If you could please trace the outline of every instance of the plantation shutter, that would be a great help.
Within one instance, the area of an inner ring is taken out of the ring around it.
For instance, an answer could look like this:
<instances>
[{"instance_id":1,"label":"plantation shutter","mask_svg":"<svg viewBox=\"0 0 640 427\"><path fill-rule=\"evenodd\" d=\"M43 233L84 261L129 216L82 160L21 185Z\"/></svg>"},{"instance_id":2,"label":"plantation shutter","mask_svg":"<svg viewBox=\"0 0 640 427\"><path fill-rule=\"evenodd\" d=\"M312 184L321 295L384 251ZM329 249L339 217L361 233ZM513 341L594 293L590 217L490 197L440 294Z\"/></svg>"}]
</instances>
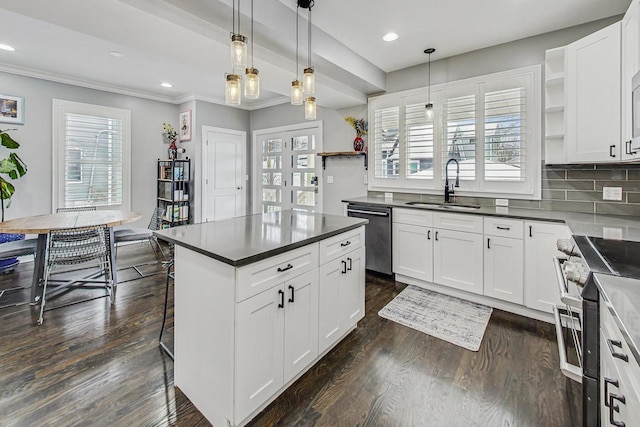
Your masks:
<instances>
[{"instance_id":1,"label":"plantation shutter","mask_svg":"<svg viewBox=\"0 0 640 427\"><path fill-rule=\"evenodd\" d=\"M407 105L405 108L405 131L406 149L405 176L409 179L433 179L434 131L434 124L427 122L425 112L425 103Z\"/></svg>"},{"instance_id":2,"label":"plantation shutter","mask_svg":"<svg viewBox=\"0 0 640 427\"><path fill-rule=\"evenodd\" d=\"M399 133L400 109L398 105L394 107L385 107L375 108L374 113L373 146L374 178L399 178Z\"/></svg>"},{"instance_id":3,"label":"plantation shutter","mask_svg":"<svg viewBox=\"0 0 640 427\"><path fill-rule=\"evenodd\" d=\"M525 158L526 113L526 93L524 87L519 87L485 93L485 107L484 170L485 180L492 181L524 181L526 165Z\"/></svg>"},{"instance_id":4,"label":"plantation shutter","mask_svg":"<svg viewBox=\"0 0 640 427\"><path fill-rule=\"evenodd\" d=\"M459 162L460 170L460 179L474 180L476 175L475 159L476 157L476 95L468 95L466 96L448 98L444 105L444 130L443 135L445 139L445 146L443 152L443 163L445 164L450 159L455 159Z\"/></svg>"},{"instance_id":5,"label":"plantation shutter","mask_svg":"<svg viewBox=\"0 0 640 427\"><path fill-rule=\"evenodd\" d=\"M118 206L123 205L124 192L123 159L123 121L119 119L71 113L66 113L64 117L64 128L65 132L64 147L64 207L83 206L89 205L96 206Z\"/></svg>"}]
</instances>

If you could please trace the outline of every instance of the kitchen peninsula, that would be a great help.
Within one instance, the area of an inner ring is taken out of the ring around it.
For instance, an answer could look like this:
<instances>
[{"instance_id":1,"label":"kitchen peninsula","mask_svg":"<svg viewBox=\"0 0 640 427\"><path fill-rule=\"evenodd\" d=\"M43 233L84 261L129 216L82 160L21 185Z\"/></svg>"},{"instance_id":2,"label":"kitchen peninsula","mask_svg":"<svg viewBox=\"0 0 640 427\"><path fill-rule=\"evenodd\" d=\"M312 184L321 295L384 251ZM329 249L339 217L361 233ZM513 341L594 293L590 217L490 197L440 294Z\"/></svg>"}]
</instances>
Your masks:
<instances>
[{"instance_id":1,"label":"kitchen peninsula","mask_svg":"<svg viewBox=\"0 0 640 427\"><path fill-rule=\"evenodd\" d=\"M364 229L367 220L316 213L284 211L246 216L223 221L177 227L156 232L158 238L175 244L175 351L175 383L214 426L244 425L256 415L351 331L364 315L365 254Z\"/></svg>"}]
</instances>

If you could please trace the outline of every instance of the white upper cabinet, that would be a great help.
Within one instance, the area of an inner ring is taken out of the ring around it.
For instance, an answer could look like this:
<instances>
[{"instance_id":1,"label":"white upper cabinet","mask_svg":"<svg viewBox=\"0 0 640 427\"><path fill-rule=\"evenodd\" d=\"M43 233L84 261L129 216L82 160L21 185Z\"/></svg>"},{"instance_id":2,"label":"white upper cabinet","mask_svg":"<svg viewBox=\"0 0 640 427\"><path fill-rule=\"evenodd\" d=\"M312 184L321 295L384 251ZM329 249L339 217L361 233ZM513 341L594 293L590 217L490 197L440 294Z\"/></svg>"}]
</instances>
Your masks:
<instances>
[{"instance_id":1,"label":"white upper cabinet","mask_svg":"<svg viewBox=\"0 0 640 427\"><path fill-rule=\"evenodd\" d=\"M640 159L640 151L632 151L630 142L632 138L632 101L631 97L632 89L632 78L640 69L640 32L639 28L640 24L640 11L639 0L633 0L624 16L621 24L622 42L621 75L622 75L621 86L621 137L622 141L621 152L621 160L626 161Z\"/></svg>"},{"instance_id":2,"label":"white upper cabinet","mask_svg":"<svg viewBox=\"0 0 640 427\"><path fill-rule=\"evenodd\" d=\"M567 58L566 83L567 98L566 111L566 159L568 163L583 162L608 162L620 160L621 149L621 23L618 22L583 38L567 46L566 54Z\"/></svg>"}]
</instances>

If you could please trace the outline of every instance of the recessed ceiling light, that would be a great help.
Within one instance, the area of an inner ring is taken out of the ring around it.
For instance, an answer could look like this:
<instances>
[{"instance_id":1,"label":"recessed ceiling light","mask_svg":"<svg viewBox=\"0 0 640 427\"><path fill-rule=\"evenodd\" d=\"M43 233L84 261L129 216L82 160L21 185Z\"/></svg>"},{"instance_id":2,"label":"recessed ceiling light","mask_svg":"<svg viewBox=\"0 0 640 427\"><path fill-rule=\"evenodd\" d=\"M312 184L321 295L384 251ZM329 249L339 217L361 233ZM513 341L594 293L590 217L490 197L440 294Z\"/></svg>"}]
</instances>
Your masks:
<instances>
[{"instance_id":1,"label":"recessed ceiling light","mask_svg":"<svg viewBox=\"0 0 640 427\"><path fill-rule=\"evenodd\" d=\"M0 49L8 51L15 51L15 47L14 49L12 46L4 44L0 44Z\"/></svg>"},{"instance_id":2,"label":"recessed ceiling light","mask_svg":"<svg viewBox=\"0 0 640 427\"><path fill-rule=\"evenodd\" d=\"M174 86L172 84L167 82L163 82L162 84L161 82L161 86L166 88L170 88Z\"/></svg>"},{"instance_id":3,"label":"recessed ceiling light","mask_svg":"<svg viewBox=\"0 0 640 427\"><path fill-rule=\"evenodd\" d=\"M110 51L109 54L115 57L121 58L124 57L124 54L120 53L122 52L114 51Z\"/></svg>"},{"instance_id":4,"label":"recessed ceiling light","mask_svg":"<svg viewBox=\"0 0 640 427\"><path fill-rule=\"evenodd\" d=\"M383 36L383 40L388 42L393 41L394 41L399 38L398 34L397 34L393 32L389 32Z\"/></svg>"}]
</instances>

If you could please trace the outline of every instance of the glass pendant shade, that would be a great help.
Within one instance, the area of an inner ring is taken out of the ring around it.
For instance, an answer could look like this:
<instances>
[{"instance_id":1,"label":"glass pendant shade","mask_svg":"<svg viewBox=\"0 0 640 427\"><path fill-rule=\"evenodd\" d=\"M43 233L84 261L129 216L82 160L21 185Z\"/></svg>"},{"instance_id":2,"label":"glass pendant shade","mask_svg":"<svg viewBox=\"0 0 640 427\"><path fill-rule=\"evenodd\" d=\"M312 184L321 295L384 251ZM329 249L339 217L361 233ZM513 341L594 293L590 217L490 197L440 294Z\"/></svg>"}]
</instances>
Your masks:
<instances>
[{"instance_id":1,"label":"glass pendant shade","mask_svg":"<svg viewBox=\"0 0 640 427\"><path fill-rule=\"evenodd\" d=\"M305 105L305 119L308 120L315 120L316 118L316 106L315 97L310 96L306 98Z\"/></svg>"},{"instance_id":2,"label":"glass pendant shade","mask_svg":"<svg viewBox=\"0 0 640 427\"><path fill-rule=\"evenodd\" d=\"M259 71L256 69L251 67L246 69L244 85L244 96L248 99L258 99L260 94L260 84Z\"/></svg>"},{"instance_id":3,"label":"glass pendant shade","mask_svg":"<svg viewBox=\"0 0 640 427\"><path fill-rule=\"evenodd\" d=\"M313 68L305 68L303 76L303 93L309 95L313 94L315 90L315 77Z\"/></svg>"},{"instance_id":4,"label":"glass pendant shade","mask_svg":"<svg viewBox=\"0 0 640 427\"><path fill-rule=\"evenodd\" d=\"M246 37L239 34L231 34L231 64L234 69L245 68L247 64L247 48Z\"/></svg>"},{"instance_id":5,"label":"glass pendant shade","mask_svg":"<svg viewBox=\"0 0 640 427\"><path fill-rule=\"evenodd\" d=\"M226 79L225 102L229 105L241 105L241 76L234 74L227 74Z\"/></svg>"},{"instance_id":6,"label":"glass pendant shade","mask_svg":"<svg viewBox=\"0 0 640 427\"><path fill-rule=\"evenodd\" d=\"M294 105L302 105L303 103L303 96L302 83L298 80L294 80L291 85L291 104Z\"/></svg>"},{"instance_id":7,"label":"glass pendant shade","mask_svg":"<svg viewBox=\"0 0 640 427\"><path fill-rule=\"evenodd\" d=\"M425 109L425 117L427 122L429 123L433 122L434 118L434 113L433 104L429 102L429 103L426 104Z\"/></svg>"}]
</instances>

